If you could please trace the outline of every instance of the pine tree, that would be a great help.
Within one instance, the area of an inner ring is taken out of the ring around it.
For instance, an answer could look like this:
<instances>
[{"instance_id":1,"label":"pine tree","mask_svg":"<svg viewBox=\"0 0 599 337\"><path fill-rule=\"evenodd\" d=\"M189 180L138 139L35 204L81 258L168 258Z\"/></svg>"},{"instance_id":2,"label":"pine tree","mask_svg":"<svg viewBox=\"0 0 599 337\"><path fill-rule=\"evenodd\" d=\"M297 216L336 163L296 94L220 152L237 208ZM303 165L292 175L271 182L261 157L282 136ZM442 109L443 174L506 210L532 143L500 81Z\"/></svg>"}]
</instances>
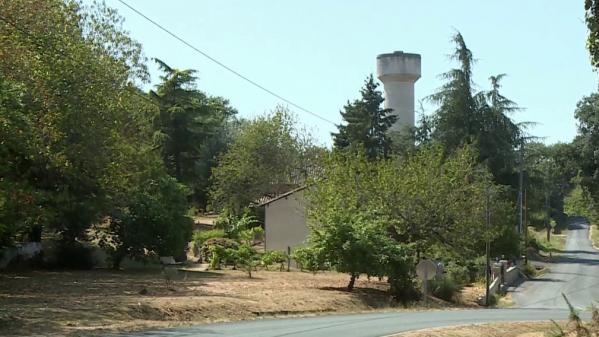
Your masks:
<instances>
[{"instance_id":1,"label":"pine tree","mask_svg":"<svg viewBox=\"0 0 599 337\"><path fill-rule=\"evenodd\" d=\"M338 132L333 134L335 147L339 149L351 148L352 149L363 147L370 159L388 156L391 142L387 132L391 126L396 122L396 115L391 115L392 109L384 109L380 107L384 100L381 92L377 89L379 84L375 82L371 74L365 81L364 87L360 91L361 95L361 99L349 102L344 107L344 111L340 112L345 123L338 126Z\"/></svg>"},{"instance_id":2,"label":"pine tree","mask_svg":"<svg viewBox=\"0 0 599 337\"><path fill-rule=\"evenodd\" d=\"M491 91L475 92L472 77L472 67L474 60L472 53L468 48L461 33L457 33L453 39L457 47L451 59L458 61L459 67L441 75L448 80L437 92L429 97L432 102L437 104L438 108L433 116L433 124L432 139L441 143L446 153L451 153L467 144L474 144L479 156L478 161L487 165L492 173L497 183L513 186L516 182L515 175L516 155L515 150L520 144L522 140L522 134L520 126L512 121L509 115L519 109L515 103L502 95L499 90L501 87L500 82L505 74L490 77L491 85Z\"/></svg>"}]
</instances>

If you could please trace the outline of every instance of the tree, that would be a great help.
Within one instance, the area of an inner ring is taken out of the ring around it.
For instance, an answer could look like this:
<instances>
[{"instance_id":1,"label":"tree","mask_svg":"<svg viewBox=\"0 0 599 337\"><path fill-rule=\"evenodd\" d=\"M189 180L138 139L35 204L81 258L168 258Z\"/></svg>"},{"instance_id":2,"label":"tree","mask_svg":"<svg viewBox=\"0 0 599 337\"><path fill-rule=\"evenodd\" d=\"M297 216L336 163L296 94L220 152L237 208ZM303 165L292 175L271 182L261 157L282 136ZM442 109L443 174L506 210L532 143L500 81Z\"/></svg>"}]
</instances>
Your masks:
<instances>
[{"instance_id":1,"label":"tree","mask_svg":"<svg viewBox=\"0 0 599 337\"><path fill-rule=\"evenodd\" d=\"M323 177L313 180L307 192L309 202L308 217L312 232L309 241L313 254L308 254L313 266L328 264L337 270L350 274L350 288L358 275L387 276L395 291L401 294L413 294L412 272L417 260L423 256L436 257L449 256L470 259L483 251L486 238L492 240L512 230L513 206L507 199L501 187L493 184L491 176L485 168L477 166L475 151L468 147L459 150L446 158L440 146L426 146L406 157L371 161L365 154L350 152L332 153L326 162ZM484 226L485 201L488 194L492 195L491 211L493 215L493 228L489 229Z\"/></svg>"},{"instance_id":2,"label":"tree","mask_svg":"<svg viewBox=\"0 0 599 337\"><path fill-rule=\"evenodd\" d=\"M162 83L156 86L156 91L151 91L149 95L156 100L160 107L160 112L155 121L155 136L160 142L163 160L169 174L190 188L193 192L193 199L205 203L205 196L208 183L208 173L214 165L213 158L228 140L222 138L221 130L225 129L226 124L235 113L226 100L218 97L210 97L195 88L196 79L194 70L180 70L172 68L162 61L155 59L160 68L165 74L161 77Z\"/></svg>"},{"instance_id":3,"label":"tree","mask_svg":"<svg viewBox=\"0 0 599 337\"><path fill-rule=\"evenodd\" d=\"M433 137L442 143L449 154L464 145L476 141L474 137L476 130L482 129L474 95L472 76L472 67L474 60L471 52L467 47L462 35L459 32L454 35L453 40L456 46L454 53L451 57L452 60L458 61L460 67L451 70L440 76L448 81L435 93L428 98L433 102L440 106L435 113L435 125Z\"/></svg>"},{"instance_id":4,"label":"tree","mask_svg":"<svg viewBox=\"0 0 599 337\"><path fill-rule=\"evenodd\" d=\"M100 236L100 243L107 249L111 256L113 268L118 269L124 257L143 259L152 255L157 256L181 256L191 238L191 230L192 220L184 215L187 211L186 192L185 187L177 182L174 178L161 174L140 184L136 189L129 191L126 207L116 209L109 219L109 231Z\"/></svg>"},{"instance_id":5,"label":"tree","mask_svg":"<svg viewBox=\"0 0 599 337\"><path fill-rule=\"evenodd\" d=\"M591 63L595 68L599 67L599 1L595 0L585 0L585 20L588 30L587 45L591 58Z\"/></svg>"},{"instance_id":6,"label":"tree","mask_svg":"<svg viewBox=\"0 0 599 337\"><path fill-rule=\"evenodd\" d=\"M369 158L386 157L390 154L390 139L387 133L390 128L395 122L397 117L391 114L392 109L384 109L380 107L384 100L381 92L377 89L379 84L375 82L371 74L365 81L364 86L360 91L361 95L361 99L348 102L344 107L344 111L340 112L345 124L338 125L338 132L333 134L335 147L340 149L351 148L364 148Z\"/></svg>"},{"instance_id":7,"label":"tree","mask_svg":"<svg viewBox=\"0 0 599 337\"><path fill-rule=\"evenodd\" d=\"M121 27L122 20L113 9L100 4L87 8L74 1L45 0L39 1L0 2L0 40L3 46L0 52L0 161L0 247L22 240L40 240L43 232L57 233L62 242L59 247L81 247L80 242L88 239L90 235L111 238L115 266L125 255L138 257L147 250L157 254L174 254L183 250L189 237L189 219L185 218L187 207L185 188L168 176L155 147L151 122L160 111L135 84L147 80L147 72L139 44L131 39ZM77 249L64 249L72 255L82 251ZM69 260L78 256L66 256Z\"/></svg>"},{"instance_id":8,"label":"tree","mask_svg":"<svg viewBox=\"0 0 599 337\"><path fill-rule=\"evenodd\" d=\"M599 172L599 94L595 93L582 99L577 105L575 116L578 121L578 134L574 142L577 149L578 155L577 159L580 165L581 175L581 186L588 191L595 202L599 201Z\"/></svg>"},{"instance_id":9,"label":"tree","mask_svg":"<svg viewBox=\"0 0 599 337\"><path fill-rule=\"evenodd\" d=\"M522 143L522 136L521 127L512 121L509 114L519 110L516 104L502 95L499 90L501 87L500 83L505 74L490 77L491 91L475 92L472 77L472 66L475 61L461 34L457 33L453 38L456 48L451 58L459 62L460 66L440 76L448 81L435 93L428 98L439 107L433 116L431 137L442 144L446 153L450 153L467 144L472 144L476 147L478 155L478 161L486 164L499 184L515 186L516 182L514 171L516 160L515 149Z\"/></svg>"},{"instance_id":10,"label":"tree","mask_svg":"<svg viewBox=\"0 0 599 337\"><path fill-rule=\"evenodd\" d=\"M227 152L218 159L218 166L213 169L212 184L210 195L214 208L218 210L227 208L235 215L239 215L244 208L264 197L272 197L287 191L304 183L307 175L318 171L319 162L318 158L323 151L310 142L302 141L293 119L287 109L279 107L269 115L258 117L254 120L242 123L240 130Z\"/></svg>"},{"instance_id":11,"label":"tree","mask_svg":"<svg viewBox=\"0 0 599 337\"><path fill-rule=\"evenodd\" d=\"M41 238L41 229L57 231L64 241L72 243L85 236L85 230L111 208L111 199L105 183L111 180L107 173L123 161L122 152L118 151L122 144L133 140L130 131L142 127L135 118L147 109L147 104L140 103L133 113L129 108L131 102L136 101L132 82L145 80L147 74L139 45L130 39L120 26L119 16L101 4L87 9L72 1L27 1L0 3L3 19L0 25L0 37L3 47L0 53L0 77L20 88L22 109L12 111L18 114L21 121L16 132L28 135L29 141L16 152L7 153L9 161L26 156L28 168L14 171L9 182L23 186L28 185L32 208L36 225L31 236L35 239ZM34 152L27 154L29 144ZM40 210L45 216L34 216Z\"/></svg>"},{"instance_id":12,"label":"tree","mask_svg":"<svg viewBox=\"0 0 599 337\"><path fill-rule=\"evenodd\" d=\"M589 193L583 189L580 185L576 185L576 186L566 197L564 201L564 205L565 211L569 216L581 216L586 218L592 223L596 223L597 220L599 220L599 215L597 211L597 207L594 202L589 195Z\"/></svg>"}]
</instances>

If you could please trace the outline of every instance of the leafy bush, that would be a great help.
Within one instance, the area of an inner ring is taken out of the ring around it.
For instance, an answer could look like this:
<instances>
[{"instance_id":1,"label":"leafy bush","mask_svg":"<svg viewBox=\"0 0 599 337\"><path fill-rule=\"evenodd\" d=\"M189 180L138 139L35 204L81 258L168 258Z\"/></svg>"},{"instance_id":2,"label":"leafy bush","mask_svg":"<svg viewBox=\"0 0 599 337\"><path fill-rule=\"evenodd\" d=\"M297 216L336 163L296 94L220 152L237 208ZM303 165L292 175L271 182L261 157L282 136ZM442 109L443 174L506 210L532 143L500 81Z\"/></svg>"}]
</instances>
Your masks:
<instances>
[{"instance_id":1,"label":"leafy bush","mask_svg":"<svg viewBox=\"0 0 599 337\"><path fill-rule=\"evenodd\" d=\"M171 177L156 177L145 180L143 184L132 191L125 203L126 205L113 210L110 216L110 223L107 235L100 239L100 245L108 251L113 262L113 268L117 269L124 257L128 256L132 258L145 259L148 255L169 256L180 256L191 238L192 220L186 216L187 206L187 188Z\"/></svg>"},{"instance_id":2,"label":"leafy bush","mask_svg":"<svg viewBox=\"0 0 599 337\"><path fill-rule=\"evenodd\" d=\"M437 278L430 281L429 285L432 293L435 297L440 298L447 301L453 301L456 294L460 288L455 280L449 277L440 277L442 278Z\"/></svg>"},{"instance_id":3,"label":"leafy bush","mask_svg":"<svg viewBox=\"0 0 599 337\"><path fill-rule=\"evenodd\" d=\"M301 247L294 250L292 257L296 262L302 271L306 270L309 271L314 272L327 269L321 255L317 251L314 247Z\"/></svg>"},{"instance_id":4,"label":"leafy bush","mask_svg":"<svg viewBox=\"0 0 599 337\"><path fill-rule=\"evenodd\" d=\"M452 280L456 283L460 285L464 285L469 283L475 280L471 280L471 273L468 267L459 264L453 261L450 261L445 268L448 278Z\"/></svg>"},{"instance_id":5,"label":"leafy bush","mask_svg":"<svg viewBox=\"0 0 599 337\"><path fill-rule=\"evenodd\" d=\"M225 236L225 234L223 230L219 229L215 229L211 230L207 230L194 232L192 238L195 247L196 247L200 248L208 239L217 238L221 238Z\"/></svg>"},{"instance_id":6,"label":"leafy bush","mask_svg":"<svg viewBox=\"0 0 599 337\"><path fill-rule=\"evenodd\" d=\"M246 244L242 244L235 252L235 259L239 264L248 274L249 278L252 278L252 271L256 268L260 261L259 256L255 249L250 246Z\"/></svg>"},{"instance_id":7,"label":"leafy bush","mask_svg":"<svg viewBox=\"0 0 599 337\"><path fill-rule=\"evenodd\" d=\"M228 209L224 209L219 215L215 223L216 228L224 231L226 237L233 239L237 239L242 231L250 229L256 227L258 221L256 217L252 215L246 210L241 216L237 216L231 213Z\"/></svg>"},{"instance_id":8,"label":"leafy bush","mask_svg":"<svg viewBox=\"0 0 599 337\"><path fill-rule=\"evenodd\" d=\"M201 257L205 260L210 262L215 251L218 256L220 262L223 260L226 249L237 249L239 245L236 241L226 238L210 238L204 242L200 250ZM219 248L213 248L217 246Z\"/></svg>"},{"instance_id":9,"label":"leafy bush","mask_svg":"<svg viewBox=\"0 0 599 337\"><path fill-rule=\"evenodd\" d=\"M206 259L209 263L209 265L210 269L217 270L221 268L221 262L224 260L225 256L226 249L221 246L217 245L213 245L208 247L208 254L206 255Z\"/></svg>"},{"instance_id":10,"label":"leafy bush","mask_svg":"<svg viewBox=\"0 0 599 337\"><path fill-rule=\"evenodd\" d=\"M55 267L61 268L83 270L88 270L93 268L95 264L93 257L91 248L87 247L80 243L75 242L73 243L62 243L57 246L55 254L56 254Z\"/></svg>"},{"instance_id":11,"label":"leafy bush","mask_svg":"<svg viewBox=\"0 0 599 337\"><path fill-rule=\"evenodd\" d=\"M261 264L264 268L268 270L269 267L275 264L279 264L279 270L284 270L285 266L286 261L287 263L288 256L287 254L281 251L266 251L261 257Z\"/></svg>"}]
</instances>

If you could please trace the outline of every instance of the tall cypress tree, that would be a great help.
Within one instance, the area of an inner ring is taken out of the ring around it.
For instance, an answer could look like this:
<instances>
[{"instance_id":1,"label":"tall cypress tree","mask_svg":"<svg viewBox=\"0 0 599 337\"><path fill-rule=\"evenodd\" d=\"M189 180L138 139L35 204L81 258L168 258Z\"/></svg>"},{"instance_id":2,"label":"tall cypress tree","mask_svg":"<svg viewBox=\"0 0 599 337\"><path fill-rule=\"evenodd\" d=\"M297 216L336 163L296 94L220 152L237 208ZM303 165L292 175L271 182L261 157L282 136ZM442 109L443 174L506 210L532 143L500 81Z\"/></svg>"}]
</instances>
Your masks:
<instances>
[{"instance_id":1,"label":"tall cypress tree","mask_svg":"<svg viewBox=\"0 0 599 337\"><path fill-rule=\"evenodd\" d=\"M396 115L391 115L392 109L384 109L380 107L384 100L381 92L378 89L379 84L375 82L373 76L371 75L365 80L364 87L360 90L361 98L352 102L348 102L344 107L343 111L340 112L345 123L338 125L338 133L333 133L334 143L336 148L343 149L348 148L353 149L363 147L366 152L367 156L371 159L388 156L390 147L390 139L387 132L391 126L396 122Z\"/></svg>"}]
</instances>

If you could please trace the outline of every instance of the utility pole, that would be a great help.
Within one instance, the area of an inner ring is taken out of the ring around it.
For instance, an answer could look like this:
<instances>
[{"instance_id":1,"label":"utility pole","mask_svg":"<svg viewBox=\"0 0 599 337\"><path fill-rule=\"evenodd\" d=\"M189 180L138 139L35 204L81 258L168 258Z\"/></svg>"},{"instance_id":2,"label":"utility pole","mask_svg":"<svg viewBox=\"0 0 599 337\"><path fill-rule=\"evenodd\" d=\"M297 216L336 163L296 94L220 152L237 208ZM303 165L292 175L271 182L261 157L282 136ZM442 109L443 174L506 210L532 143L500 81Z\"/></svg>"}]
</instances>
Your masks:
<instances>
[{"instance_id":1,"label":"utility pole","mask_svg":"<svg viewBox=\"0 0 599 337\"><path fill-rule=\"evenodd\" d=\"M524 158L523 154L524 150L524 144L525 143L521 142L519 154L519 177L518 200L518 233L523 233L523 164Z\"/></svg>"},{"instance_id":2,"label":"utility pole","mask_svg":"<svg viewBox=\"0 0 599 337\"><path fill-rule=\"evenodd\" d=\"M485 218L486 226L486 245L485 249L486 259L486 273L485 279L486 283L485 304L488 307L490 304L489 298L490 292L490 276L491 272L490 259L490 238L489 234L490 228L490 211L489 207L490 203L490 189L491 188L487 187L486 192Z\"/></svg>"},{"instance_id":3,"label":"utility pole","mask_svg":"<svg viewBox=\"0 0 599 337\"><path fill-rule=\"evenodd\" d=\"M527 190L525 187L524 192L524 263L528 265L528 254L527 250L528 240L528 235L527 214Z\"/></svg>"}]
</instances>

